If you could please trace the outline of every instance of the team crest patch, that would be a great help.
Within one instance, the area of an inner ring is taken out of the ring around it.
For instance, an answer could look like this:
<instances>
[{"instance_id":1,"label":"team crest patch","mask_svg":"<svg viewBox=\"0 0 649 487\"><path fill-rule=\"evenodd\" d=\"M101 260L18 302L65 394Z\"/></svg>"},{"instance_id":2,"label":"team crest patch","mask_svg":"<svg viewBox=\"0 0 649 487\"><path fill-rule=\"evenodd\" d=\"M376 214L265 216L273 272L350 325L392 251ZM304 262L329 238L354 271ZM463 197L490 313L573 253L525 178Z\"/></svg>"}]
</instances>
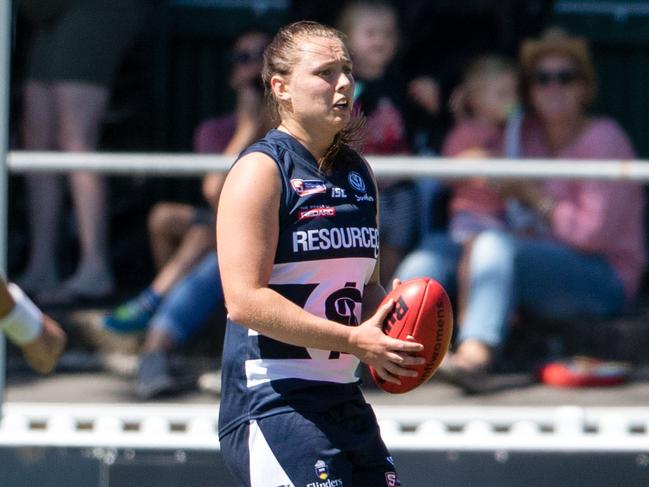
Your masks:
<instances>
[{"instance_id":1,"label":"team crest patch","mask_svg":"<svg viewBox=\"0 0 649 487\"><path fill-rule=\"evenodd\" d=\"M396 473L397 472L386 472L385 475L386 481L386 485L389 487L400 487L401 485L400 481Z\"/></svg>"},{"instance_id":2,"label":"team crest patch","mask_svg":"<svg viewBox=\"0 0 649 487\"><path fill-rule=\"evenodd\" d=\"M326 463L327 462L321 461L323 460L318 460L314 466L317 477L322 480L326 480L329 476L329 469Z\"/></svg>"},{"instance_id":3,"label":"team crest patch","mask_svg":"<svg viewBox=\"0 0 649 487\"><path fill-rule=\"evenodd\" d=\"M296 193L300 196L305 196L313 194L321 193L325 193L327 191L326 184L321 180L313 180L291 179L290 182L292 187Z\"/></svg>"},{"instance_id":4,"label":"team crest patch","mask_svg":"<svg viewBox=\"0 0 649 487\"><path fill-rule=\"evenodd\" d=\"M362 177L355 171L351 171L348 175L348 180L350 184L356 191L361 192L366 192L366 186L364 181Z\"/></svg>"}]
</instances>

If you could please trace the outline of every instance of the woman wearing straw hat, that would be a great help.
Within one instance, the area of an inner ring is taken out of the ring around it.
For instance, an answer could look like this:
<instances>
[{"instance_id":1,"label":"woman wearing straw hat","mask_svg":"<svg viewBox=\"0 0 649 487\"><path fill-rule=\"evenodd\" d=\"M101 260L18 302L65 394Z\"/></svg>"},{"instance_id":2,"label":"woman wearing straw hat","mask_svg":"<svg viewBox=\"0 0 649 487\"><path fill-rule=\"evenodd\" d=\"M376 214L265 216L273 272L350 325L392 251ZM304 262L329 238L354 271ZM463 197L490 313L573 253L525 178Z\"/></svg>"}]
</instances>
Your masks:
<instances>
[{"instance_id":1,"label":"woman wearing straw hat","mask_svg":"<svg viewBox=\"0 0 649 487\"><path fill-rule=\"evenodd\" d=\"M491 367L498 351L507 339L511 314L518 310L542 318L569 319L581 316L606 317L620 314L637 293L645 262L643 235L643 191L640 185L599 180L548 180L540 184L522 181L505 181L499 184L501 192L522 202L545 223L546 233L525 237L501 231L486 231L476 238L469 262L467 306L463 315L455 353L449 356L443 372L468 389L478 382L473 380ZM591 116L586 112L596 96L596 78L586 41L552 28L541 39L527 40L522 46L520 59L523 75L523 93L528 109L521 131L521 155L527 158L595 159L634 159L634 152L629 139L617 123L609 118ZM428 265L422 252L417 254L418 261L405 264L427 266L424 272L434 277L437 272L435 262L440 258L431 251Z\"/></svg>"}]
</instances>

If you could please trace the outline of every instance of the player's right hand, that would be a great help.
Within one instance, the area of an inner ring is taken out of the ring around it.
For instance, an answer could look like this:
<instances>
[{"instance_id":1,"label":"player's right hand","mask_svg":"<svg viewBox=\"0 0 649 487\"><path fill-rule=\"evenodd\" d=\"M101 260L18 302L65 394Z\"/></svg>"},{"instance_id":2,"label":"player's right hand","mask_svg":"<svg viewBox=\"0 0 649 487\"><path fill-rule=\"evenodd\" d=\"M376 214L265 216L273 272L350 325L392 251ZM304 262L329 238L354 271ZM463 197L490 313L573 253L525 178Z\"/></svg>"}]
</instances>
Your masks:
<instances>
[{"instance_id":1,"label":"player's right hand","mask_svg":"<svg viewBox=\"0 0 649 487\"><path fill-rule=\"evenodd\" d=\"M384 334L382 328L383 322L394 305L394 301L391 299L379 307L373 316L353 329L350 337L350 341L355 350L354 354L363 362L373 367L382 379L398 384L400 383L398 376L416 377L417 372L406 367L414 365L419 365L425 362L425 358L409 355L413 352L419 352L424 349L422 344L395 339Z\"/></svg>"}]
</instances>

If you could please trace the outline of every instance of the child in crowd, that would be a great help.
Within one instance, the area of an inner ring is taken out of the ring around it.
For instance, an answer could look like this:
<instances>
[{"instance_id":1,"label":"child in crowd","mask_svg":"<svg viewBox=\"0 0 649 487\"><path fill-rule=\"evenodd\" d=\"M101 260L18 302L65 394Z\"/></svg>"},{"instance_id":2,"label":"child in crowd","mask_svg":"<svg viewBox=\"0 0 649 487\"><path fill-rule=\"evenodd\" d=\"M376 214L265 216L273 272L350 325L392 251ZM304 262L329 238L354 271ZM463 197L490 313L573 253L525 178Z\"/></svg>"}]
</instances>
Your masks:
<instances>
[{"instance_id":1,"label":"child in crowd","mask_svg":"<svg viewBox=\"0 0 649 487\"><path fill-rule=\"evenodd\" d=\"M448 157L466 158L501 157L508 155L502 141L504 131L516 122L518 115L518 71L514 63L499 55L483 55L471 62L466 69L463 80L452 96L452 109L458 121L445 140L442 154ZM468 282L468 264L473 238L486 229L505 229L508 225L508 205L498 190L497 185L483 178L472 178L453 183L450 203L449 236L453 242L462 246L462 254L458 269L457 312L460 322L466 305ZM519 208L518 216L523 211Z\"/></svg>"},{"instance_id":2,"label":"child in crowd","mask_svg":"<svg viewBox=\"0 0 649 487\"><path fill-rule=\"evenodd\" d=\"M504 150L502 146L503 134L508 118L516 113L518 103L517 68L511 61L496 55L484 55L473 61L466 70L462 84L456 90L452 98L452 108L459 121L446 138L443 149L443 156L461 158L504 157ZM468 243L476 235L485 229L504 229L506 225L506 205L496 186L483 178L470 178L453 184L450 205L449 231L453 240L459 243Z\"/></svg>"},{"instance_id":3,"label":"child in crowd","mask_svg":"<svg viewBox=\"0 0 649 487\"><path fill-rule=\"evenodd\" d=\"M350 3L341 14L338 27L348 36L348 45L353 59L356 84L354 97L356 106L367 118L362 150L363 154L407 154L412 152L414 135L410 123L410 115L415 103L430 113L436 113L438 108L438 91L436 83L431 78L420 78L408 84L394 71L393 66L398 46L399 30L396 12L390 2L362 0ZM381 231L381 275L384 283L388 282L401 259L417 238L419 207L415 182L409 179L381 179L379 183Z\"/></svg>"}]
</instances>

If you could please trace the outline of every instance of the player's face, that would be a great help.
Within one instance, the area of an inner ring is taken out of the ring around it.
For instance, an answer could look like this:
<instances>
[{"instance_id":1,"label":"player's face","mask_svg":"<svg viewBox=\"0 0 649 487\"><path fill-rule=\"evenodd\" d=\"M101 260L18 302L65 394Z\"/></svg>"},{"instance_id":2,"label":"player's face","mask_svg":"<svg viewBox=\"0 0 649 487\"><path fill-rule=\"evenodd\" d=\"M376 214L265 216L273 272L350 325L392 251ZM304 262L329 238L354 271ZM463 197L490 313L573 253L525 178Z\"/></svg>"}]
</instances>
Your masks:
<instances>
[{"instance_id":1,"label":"player's face","mask_svg":"<svg viewBox=\"0 0 649 487\"><path fill-rule=\"evenodd\" d=\"M287 107L284 116L289 116L305 127L322 127L337 132L344 128L351 118L353 101L354 81L351 73L352 63L345 45L339 39L321 38L314 38L301 43L298 56L292 72L285 84L285 93L283 97Z\"/></svg>"},{"instance_id":2,"label":"player's face","mask_svg":"<svg viewBox=\"0 0 649 487\"><path fill-rule=\"evenodd\" d=\"M583 112L587 91L586 86L576 64L571 58L557 54L552 54L544 57L539 60L531 74L530 91L530 101L536 112L544 120L558 120L577 117Z\"/></svg>"}]
</instances>

